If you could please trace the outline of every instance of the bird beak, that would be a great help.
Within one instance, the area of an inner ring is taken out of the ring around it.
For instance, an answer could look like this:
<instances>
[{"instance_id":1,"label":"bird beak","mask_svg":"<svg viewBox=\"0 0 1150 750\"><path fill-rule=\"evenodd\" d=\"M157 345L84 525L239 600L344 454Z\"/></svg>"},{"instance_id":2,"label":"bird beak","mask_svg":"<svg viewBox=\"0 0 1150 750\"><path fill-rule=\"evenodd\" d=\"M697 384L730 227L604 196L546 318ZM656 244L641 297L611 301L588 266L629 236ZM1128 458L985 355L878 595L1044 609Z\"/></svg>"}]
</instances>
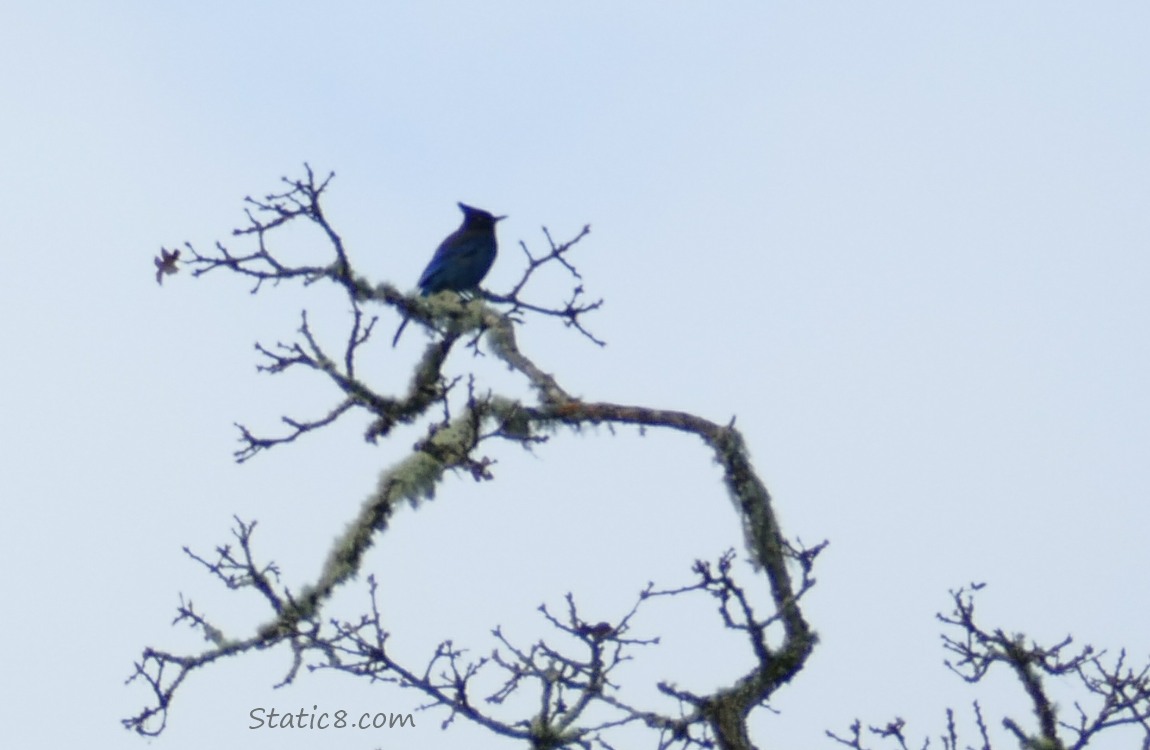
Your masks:
<instances>
[{"instance_id":1,"label":"bird beak","mask_svg":"<svg viewBox=\"0 0 1150 750\"><path fill-rule=\"evenodd\" d=\"M494 222L498 222L504 219L509 218L505 215L501 215L501 216L492 217Z\"/></svg>"}]
</instances>

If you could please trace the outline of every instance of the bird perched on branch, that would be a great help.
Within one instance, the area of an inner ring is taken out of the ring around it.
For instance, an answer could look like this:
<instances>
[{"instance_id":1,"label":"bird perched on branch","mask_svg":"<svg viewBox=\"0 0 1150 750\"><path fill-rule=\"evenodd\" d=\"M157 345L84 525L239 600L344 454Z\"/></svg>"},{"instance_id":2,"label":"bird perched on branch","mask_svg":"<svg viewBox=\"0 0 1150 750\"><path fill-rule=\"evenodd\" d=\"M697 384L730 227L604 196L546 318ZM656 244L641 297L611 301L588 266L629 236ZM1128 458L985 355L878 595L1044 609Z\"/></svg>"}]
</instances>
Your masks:
<instances>
[{"instance_id":1,"label":"bird perched on branch","mask_svg":"<svg viewBox=\"0 0 1150 750\"><path fill-rule=\"evenodd\" d=\"M461 292L475 290L491 268L497 254L496 223L506 217L493 215L489 212L459 203L464 216L461 226L441 242L418 281L422 297L446 290ZM393 338L393 346L397 343L410 318L405 318Z\"/></svg>"}]
</instances>

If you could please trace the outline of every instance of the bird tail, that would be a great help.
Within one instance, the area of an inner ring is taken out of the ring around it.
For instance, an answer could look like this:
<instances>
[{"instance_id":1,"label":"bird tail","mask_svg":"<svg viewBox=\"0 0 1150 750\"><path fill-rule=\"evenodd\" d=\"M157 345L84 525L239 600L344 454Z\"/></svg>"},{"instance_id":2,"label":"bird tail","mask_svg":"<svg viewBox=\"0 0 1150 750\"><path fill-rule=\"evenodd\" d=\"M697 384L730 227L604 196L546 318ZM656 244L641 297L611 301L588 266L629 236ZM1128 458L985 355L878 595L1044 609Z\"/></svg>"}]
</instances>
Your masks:
<instances>
[{"instance_id":1,"label":"bird tail","mask_svg":"<svg viewBox=\"0 0 1150 750\"><path fill-rule=\"evenodd\" d=\"M406 327L410 321L410 318L405 316L394 336L392 344L393 348L397 345L401 335Z\"/></svg>"}]
</instances>

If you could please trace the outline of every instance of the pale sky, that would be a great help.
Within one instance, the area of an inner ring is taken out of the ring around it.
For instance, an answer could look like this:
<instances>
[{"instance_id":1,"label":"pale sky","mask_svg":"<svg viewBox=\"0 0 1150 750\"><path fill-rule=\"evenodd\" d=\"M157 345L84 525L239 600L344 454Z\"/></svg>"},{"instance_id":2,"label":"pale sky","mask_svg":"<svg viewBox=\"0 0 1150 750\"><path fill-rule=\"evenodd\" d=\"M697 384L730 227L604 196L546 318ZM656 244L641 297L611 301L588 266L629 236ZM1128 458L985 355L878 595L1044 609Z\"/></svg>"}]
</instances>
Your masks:
<instances>
[{"instance_id":1,"label":"pale sky","mask_svg":"<svg viewBox=\"0 0 1150 750\"><path fill-rule=\"evenodd\" d=\"M145 646L193 652L202 641L171 623L181 592L237 638L268 618L252 594L226 592L181 553L228 543L233 514L260 520L256 547L297 587L314 578L329 547L385 468L405 455L419 430L367 446L362 418L235 466L235 421L273 434L280 416L318 416L337 399L318 378L257 375L253 343L290 339L303 306L336 322L346 306L330 289L279 288L253 296L234 278L181 274L156 287L151 256L187 240L205 249L243 222L242 197L274 191L304 163L338 174L325 204L361 274L411 289L437 243L459 224L458 200L510 216L498 226L502 252L484 286L504 292L523 268L519 242L543 250L542 225L560 240L593 226L575 256L588 294L607 301L587 322L609 345L602 350L550 320L531 320L520 334L523 350L575 395L684 411L740 426L788 533L811 543L829 539L806 610L822 641L807 668L753 722L762 747L834 747L822 732L905 717L912 738L941 733L949 705L966 721L974 697L996 728L1005 712L1029 721L1020 686L1004 678L972 689L945 670L934 613L948 608L948 589L983 580L982 623L1054 642L1064 636L1150 660L1147 581L1150 480L1150 48L1150 6L1141 2L526 3L10 2L0 14L0 238L5 266L0 312L4 366L0 544L7 615L0 624L4 741L14 747L509 748L515 744L462 725L441 733L442 712L416 714L417 728L366 734L248 730L255 706L406 712L423 702L417 694L324 673L272 690L289 665L286 651L252 655L194 673L177 695L166 734L149 742L119 727L148 697L124 681ZM739 524L705 447L681 434L603 430L559 435L530 457L512 445L493 446L496 482L449 477L431 504L401 512L367 564L382 579L396 648L417 658L446 637L486 655L497 624L524 646L548 632L535 609L572 591L591 619L618 619L646 583L687 584L692 560L741 546ZM619 676L628 685L664 678L701 692L731 677L745 654L721 634L710 601L652 607L635 620L635 637L664 636ZM375 350L376 382L402 387L425 338L409 331L401 348ZM489 387L524 396L524 386L489 360L478 367ZM330 614L351 617L367 603L363 581L340 593ZM292 252L323 252L314 235L299 234ZM1132 747L1132 735L1113 734L1104 748ZM537 293L562 296L565 281L551 279Z\"/></svg>"}]
</instances>

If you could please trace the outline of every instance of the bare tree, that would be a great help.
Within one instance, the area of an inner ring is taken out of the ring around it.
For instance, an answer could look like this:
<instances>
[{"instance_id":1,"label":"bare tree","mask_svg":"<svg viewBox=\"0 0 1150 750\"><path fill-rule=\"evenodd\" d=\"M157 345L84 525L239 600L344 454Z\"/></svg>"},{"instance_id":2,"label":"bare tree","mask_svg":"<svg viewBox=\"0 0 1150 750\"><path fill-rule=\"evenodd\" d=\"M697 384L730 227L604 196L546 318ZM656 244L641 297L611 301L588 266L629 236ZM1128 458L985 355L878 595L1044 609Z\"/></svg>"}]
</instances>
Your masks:
<instances>
[{"instance_id":1,"label":"bare tree","mask_svg":"<svg viewBox=\"0 0 1150 750\"><path fill-rule=\"evenodd\" d=\"M130 679L148 684L153 700L124 725L144 735L162 732L177 689L191 673L223 658L280 646L289 654L283 685L297 679L304 666L342 671L422 692L428 707L446 711L445 725L460 716L535 748L609 746L610 728L642 723L657 733L659 747L750 748L746 718L802 669L817 640L800 610L801 598L813 586L812 566L823 544L808 549L782 538L766 487L754 471L742 439L732 423L724 425L685 412L577 399L519 349L514 328L530 316L553 316L594 343L601 344L583 322L602 302L585 302L581 275L569 258L590 227L559 243L544 229L547 252L534 256L524 243L522 277L505 294L407 296L389 284L373 284L353 270L342 240L325 216L320 200L332 177L319 180L307 165L303 179L285 179L286 191L247 201L248 224L233 233L252 247L238 255L219 242L212 252L162 250L156 262L158 280L173 272L182 255L193 276L224 270L253 280L253 294L273 282L334 283L343 289L350 304L347 328L334 349L314 334L304 310L295 342L257 347L267 374L303 368L329 380L335 396L328 412L312 418L283 417L284 432L267 437L241 425L240 463L356 413L364 415L367 441L385 439L396 425L427 419L426 432L408 458L385 472L312 584L294 592L280 585L277 565L258 561L252 545L255 524L236 519L235 544L222 546L209 558L185 550L230 589L252 589L268 604L270 620L254 633L230 638L186 601L181 601L176 620L201 632L213 645L200 653L183 655L147 648ZM675 589L644 588L629 613L616 622L587 622L569 594L564 612L541 611L549 624L566 638L561 648L543 640L530 645L514 644L496 628L497 647L490 658L471 659L446 639L423 665L404 664L388 651L389 632L376 603L377 582L368 575L370 609L354 622L324 617L324 606L334 591L360 573L365 552L386 532L393 512L405 502L417 507L449 471L465 472L479 481L492 481L491 459L481 454L484 444L495 439L529 446L546 441L555 428L605 424L674 429L699 436L722 468L724 482L743 519L748 551L770 594L771 612L756 612L744 584L735 579L733 551L694 566L694 582ZM755 656L735 683L709 694L696 694L663 682L658 690L675 698L681 709L672 716L622 701L611 673L636 649L653 642L630 634L630 620L644 603L656 598L701 593L714 597L724 625L743 634ZM378 318L367 310L389 305L435 333L415 368L408 392L398 396L383 393L361 374L360 359L371 343ZM475 375L447 378L443 368L451 353L478 355L484 338L490 351L529 383L536 397L528 403L480 389ZM327 239L329 257L318 265L289 265L277 254L274 240L283 229L300 221L315 224ZM570 297L554 306L529 301L530 284L539 268L560 265L574 280ZM511 694L531 692L539 709L531 716L502 716L498 710ZM496 691L477 697L474 678L484 670L502 674ZM768 635L773 629L781 634L775 647Z\"/></svg>"},{"instance_id":2,"label":"bare tree","mask_svg":"<svg viewBox=\"0 0 1150 750\"><path fill-rule=\"evenodd\" d=\"M1089 645L1072 651L1073 639L1069 636L1049 647L1027 639L1022 633L1008 634L1000 628L988 630L975 622L974 594L986 585L978 583L951 592L953 611L936 617L948 629L942 634L943 647L951 656L945 665L968 683L980 683L992 669L1006 668L1017 678L1033 710L1034 729L1025 729L1025 721L1006 715L1000 723L1022 750L1079 750L1087 747L1103 733L1125 727L1141 735L1140 748L1150 750L1150 664L1130 668L1124 648L1113 658ZM841 744L856 750L866 750L865 735L887 747L905 749L912 746L906 734L906 721L898 717L883 726L869 726L864 734L861 722L856 720L845 737L828 731L827 735ZM1062 718L1046 680L1058 680L1082 695L1073 704L1073 718ZM972 707L977 745L961 745L988 750L994 747L981 704L976 701ZM947 710L946 730L938 736L944 750L959 750L960 736L954 709ZM925 737L919 747L930 747L930 737Z\"/></svg>"}]
</instances>

